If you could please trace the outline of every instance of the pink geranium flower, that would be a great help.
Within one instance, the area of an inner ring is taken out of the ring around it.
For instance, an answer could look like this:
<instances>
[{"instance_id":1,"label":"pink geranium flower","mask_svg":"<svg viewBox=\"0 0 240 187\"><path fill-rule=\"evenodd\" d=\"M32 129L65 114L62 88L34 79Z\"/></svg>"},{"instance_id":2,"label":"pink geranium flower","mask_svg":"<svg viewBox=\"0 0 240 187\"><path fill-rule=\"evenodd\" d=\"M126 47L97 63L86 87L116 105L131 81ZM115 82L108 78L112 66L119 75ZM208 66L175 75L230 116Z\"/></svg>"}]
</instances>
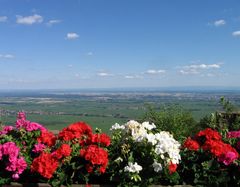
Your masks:
<instances>
[{"instance_id":1,"label":"pink geranium flower","mask_svg":"<svg viewBox=\"0 0 240 187\"><path fill-rule=\"evenodd\" d=\"M227 152L227 153L220 156L218 160L221 162L223 162L226 166L232 163L234 163L232 162L238 158L238 154L234 152L230 151Z\"/></svg>"},{"instance_id":2,"label":"pink geranium flower","mask_svg":"<svg viewBox=\"0 0 240 187\"><path fill-rule=\"evenodd\" d=\"M35 153L41 153L46 147L46 145L41 143L37 143L39 144L35 144L33 150L31 150Z\"/></svg>"}]
</instances>

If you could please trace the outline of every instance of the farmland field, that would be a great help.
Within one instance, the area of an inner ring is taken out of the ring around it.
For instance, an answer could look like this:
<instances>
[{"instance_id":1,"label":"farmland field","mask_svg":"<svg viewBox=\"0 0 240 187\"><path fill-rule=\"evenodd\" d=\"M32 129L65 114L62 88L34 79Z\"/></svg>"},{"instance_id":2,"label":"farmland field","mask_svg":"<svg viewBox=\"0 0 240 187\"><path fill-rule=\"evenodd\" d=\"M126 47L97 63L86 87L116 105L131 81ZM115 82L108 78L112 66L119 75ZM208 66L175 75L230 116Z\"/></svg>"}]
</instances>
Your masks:
<instances>
[{"instance_id":1,"label":"farmland field","mask_svg":"<svg viewBox=\"0 0 240 187\"><path fill-rule=\"evenodd\" d=\"M61 129L71 123L78 121L84 121L90 124L93 128L97 127L102 129L105 133L115 123L124 123L131 119L137 120L143 118L142 117L147 110L148 106L152 106L158 110L165 106L174 105L182 107L184 110L192 112L193 116L197 120L217 110L221 110L219 103L220 96L224 96L232 102L235 106L240 106L240 91L234 91L162 91L158 90L152 91L99 91L95 90L87 91L56 91L43 90L39 91L0 91L0 120L5 125L14 124L16 117L17 111L25 111L29 120L41 123L50 129Z\"/></svg>"}]
</instances>

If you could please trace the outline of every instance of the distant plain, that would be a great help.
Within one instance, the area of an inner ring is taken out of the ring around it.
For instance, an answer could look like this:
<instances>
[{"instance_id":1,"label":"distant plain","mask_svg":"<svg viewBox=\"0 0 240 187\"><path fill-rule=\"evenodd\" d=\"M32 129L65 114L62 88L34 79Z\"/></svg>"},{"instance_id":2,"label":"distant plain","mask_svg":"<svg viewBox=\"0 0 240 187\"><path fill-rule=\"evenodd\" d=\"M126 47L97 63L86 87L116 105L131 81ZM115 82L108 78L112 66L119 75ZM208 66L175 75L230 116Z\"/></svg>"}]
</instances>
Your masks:
<instances>
[{"instance_id":1,"label":"distant plain","mask_svg":"<svg viewBox=\"0 0 240 187\"><path fill-rule=\"evenodd\" d=\"M231 101L236 107L240 106L240 91L236 90L194 90L190 91L184 90L143 90L130 90L126 91L116 90L84 90L86 91L76 90L65 91L63 90L42 90L40 91L0 91L0 121L5 125L13 125L18 111L25 111L27 115L27 119L42 124L48 128L54 130L59 130L74 122L80 121L84 121L91 125L94 128L99 127L105 132L109 132L109 128L116 123L124 123L131 119L140 120L147 111L147 107L151 106L158 110L167 106L177 106L182 108L187 111L191 112L197 121L206 115L210 115L211 113L221 109L219 102L219 98L223 96Z\"/></svg>"}]
</instances>

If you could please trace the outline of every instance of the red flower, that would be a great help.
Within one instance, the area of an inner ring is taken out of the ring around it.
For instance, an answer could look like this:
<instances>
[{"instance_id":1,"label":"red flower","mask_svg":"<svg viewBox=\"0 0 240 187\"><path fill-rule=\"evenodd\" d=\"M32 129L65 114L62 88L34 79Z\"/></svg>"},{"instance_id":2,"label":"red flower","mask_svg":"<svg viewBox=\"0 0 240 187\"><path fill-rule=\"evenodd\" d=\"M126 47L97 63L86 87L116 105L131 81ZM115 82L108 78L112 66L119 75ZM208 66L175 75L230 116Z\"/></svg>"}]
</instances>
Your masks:
<instances>
[{"instance_id":1,"label":"red flower","mask_svg":"<svg viewBox=\"0 0 240 187\"><path fill-rule=\"evenodd\" d=\"M38 143L43 143L49 146L51 146L55 145L56 139L55 135L51 132L47 131L41 131L41 135L37 138Z\"/></svg>"},{"instance_id":2,"label":"red flower","mask_svg":"<svg viewBox=\"0 0 240 187\"><path fill-rule=\"evenodd\" d=\"M108 163L108 155L107 151L106 151L102 148L101 148L96 145L91 145L81 150L80 151L80 156L85 158L85 160L89 161L91 165L96 166L100 166L100 172L103 172L104 174L107 165ZM89 166L90 165L86 166L89 167Z\"/></svg>"},{"instance_id":3,"label":"red flower","mask_svg":"<svg viewBox=\"0 0 240 187\"><path fill-rule=\"evenodd\" d=\"M197 141L194 140L190 138L188 138L184 143L183 147L188 149L191 150L195 151L199 150L200 146Z\"/></svg>"},{"instance_id":4,"label":"red flower","mask_svg":"<svg viewBox=\"0 0 240 187\"><path fill-rule=\"evenodd\" d=\"M212 140L207 140L203 146L203 149L207 151L209 151L221 161L226 165L228 165L232 162L239 157L239 155L237 151L229 144L227 144L221 141ZM233 155L231 155L227 153L231 153Z\"/></svg>"},{"instance_id":5,"label":"red flower","mask_svg":"<svg viewBox=\"0 0 240 187\"><path fill-rule=\"evenodd\" d=\"M170 175L171 173L172 175L175 171L176 173L177 168L177 164L174 164L171 162L168 167Z\"/></svg>"},{"instance_id":6,"label":"red flower","mask_svg":"<svg viewBox=\"0 0 240 187\"><path fill-rule=\"evenodd\" d=\"M103 145L104 146L109 146L111 142L110 139L110 138L107 134L101 133L103 134L94 134L92 137L92 143L99 143Z\"/></svg>"},{"instance_id":7,"label":"red flower","mask_svg":"<svg viewBox=\"0 0 240 187\"><path fill-rule=\"evenodd\" d=\"M48 179L50 179L53 175L57 168L59 163L58 163L57 159L55 159L50 153L46 153L42 152L40 156L34 159L31 166L31 171L33 172L37 172L44 177Z\"/></svg>"},{"instance_id":8,"label":"red flower","mask_svg":"<svg viewBox=\"0 0 240 187\"><path fill-rule=\"evenodd\" d=\"M53 154L53 156L54 156L58 159L62 159L64 157L70 156L70 155L72 151L71 147L67 144L62 144L61 147L56 150Z\"/></svg>"},{"instance_id":9,"label":"red flower","mask_svg":"<svg viewBox=\"0 0 240 187\"><path fill-rule=\"evenodd\" d=\"M208 151L210 151L214 156L218 157L223 154L224 154L225 150L224 147L225 147L223 142L221 141L211 140L207 140L203 146L202 145L203 150Z\"/></svg>"},{"instance_id":10,"label":"red flower","mask_svg":"<svg viewBox=\"0 0 240 187\"><path fill-rule=\"evenodd\" d=\"M84 122L77 122L75 123L74 123L65 128L60 132L59 133L59 139L66 140L64 141L69 141L75 139L81 139L85 137L86 138L92 135L92 130L90 126Z\"/></svg>"},{"instance_id":11,"label":"red flower","mask_svg":"<svg viewBox=\"0 0 240 187\"><path fill-rule=\"evenodd\" d=\"M220 134L216 131L210 128L206 128L206 129L199 132L196 136L197 138L201 137L205 137L207 141L208 140L221 140L222 138Z\"/></svg>"}]
</instances>

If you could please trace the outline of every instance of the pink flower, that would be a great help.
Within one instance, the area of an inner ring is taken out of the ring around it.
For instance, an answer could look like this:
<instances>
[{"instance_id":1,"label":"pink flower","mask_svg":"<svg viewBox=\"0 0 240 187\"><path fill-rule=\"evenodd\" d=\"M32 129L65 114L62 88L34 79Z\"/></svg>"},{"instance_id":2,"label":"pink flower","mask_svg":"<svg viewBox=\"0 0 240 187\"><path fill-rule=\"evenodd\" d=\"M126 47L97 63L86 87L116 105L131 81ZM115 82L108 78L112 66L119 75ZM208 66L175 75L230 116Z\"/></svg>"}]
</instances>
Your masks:
<instances>
[{"instance_id":1,"label":"pink flower","mask_svg":"<svg viewBox=\"0 0 240 187\"><path fill-rule=\"evenodd\" d=\"M37 143L39 144L35 144L33 150L32 151L36 153L41 153L46 147L46 145L41 143Z\"/></svg>"},{"instance_id":2,"label":"pink flower","mask_svg":"<svg viewBox=\"0 0 240 187\"><path fill-rule=\"evenodd\" d=\"M220 156L218 160L218 161L222 162L226 165L228 165L232 163L232 162L238 158L238 155L234 152L228 151L227 153Z\"/></svg>"},{"instance_id":3,"label":"pink flower","mask_svg":"<svg viewBox=\"0 0 240 187\"><path fill-rule=\"evenodd\" d=\"M8 171L12 171L18 173L16 174L20 174L27 168L27 164L23 157L21 157L17 159L13 162L9 162L7 165L6 170Z\"/></svg>"},{"instance_id":4,"label":"pink flower","mask_svg":"<svg viewBox=\"0 0 240 187\"><path fill-rule=\"evenodd\" d=\"M26 128L27 131L32 131L39 130L43 131L46 130L42 125L35 122L30 122L28 123L27 123L25 128Z\"/></svg>"},{"instance_id":5,"label":"pink flower","mask_svg":"<svg viewBox=\"0 0 240 187\"><path fill-rule=\"evenodd\" d=\"M17 161L16 163L18 174L20 174L27 168L27 164L25 160L24 161L24 157L20 157Z\"/></svg>"},{"instance_id":6,"label":"pink flower","mask_svg":"<svg viewBox=\"0 0 240 187\"><path fill-rule=\"evenodd\" d=\"M8 133L14 129L14 127L12 126L4 126L2 131L0 131L0 135L8 134Z\"/></svg>"},{"instance_id":7,"label":"pink flower","mask_svg":"<svg viewBox=\"0 0 240 187\"><path fill-rule=\"evenodd\" d=\"M16 162L9 162L7 165L6 170L9 171L16 171L17 169Z\"/></svg>"},{"instance_id":8,"label":"pink flower","mask_svg":"<svg viewBox=\"0 0 240 187\"><path fill-rule=\"evenodd\" d=\"M37 130L44 131L48 130L40 124L35 122L27 121L29 120L18 119L16 122L16 128L21 129L19 128L23 128L27 130L25 131L29 131L29 132Z\"/></svg>"},{"instance_id":9,"label":"pink flower","mask_svg":"<svg viewBox=\"0 0 240 187\"><path fill-rule=\"evenodd\" d=\"M0 146L0 160L2 160L2 155L3 155L2 151L2 147L3 147L1 143Z\"/></svg>"},{"instance_id":10,"label":"pink flower","mask_svg":"<svg viewBox=\"0 0 240 187\"><path fill-rule=\"evenodd\" d=\"M227 137L230 138L236 138L240 137L240 131L230 131L232 132L228 132Z\"/></svg>"},{"instance_id":11,"label":"pink flower","mask_svg":"<svg viewBox=\"0 0 240 187\"><path fill-rule=\"evenodd\" d=\"M4 144L3 145L2 150L4 155L9 155L10 158L13 159L18 156L20 150L16 145L14 142L8 142Z\"/></svg>"},{"instance_id":12,"label":"pink flower","mask_svg":"<svg viewBox=\"0 0 240 187\"><path fill-rule=\"evenodd\" d=\"M21 119L26 120L26 117L25 112L18 112L17 119Z\"/></svg>"},{"instance_id":13,"label":"pink flower","mask_svg":"<svg viewBox=\"0 0 240 187\"><path fill-rule=\"evenodd\" d=\"M24 128L26 127L27 123L31 122L24 119L18 119L16 122L16 127L17 129Z\"/></svg>"}]
</instances>

